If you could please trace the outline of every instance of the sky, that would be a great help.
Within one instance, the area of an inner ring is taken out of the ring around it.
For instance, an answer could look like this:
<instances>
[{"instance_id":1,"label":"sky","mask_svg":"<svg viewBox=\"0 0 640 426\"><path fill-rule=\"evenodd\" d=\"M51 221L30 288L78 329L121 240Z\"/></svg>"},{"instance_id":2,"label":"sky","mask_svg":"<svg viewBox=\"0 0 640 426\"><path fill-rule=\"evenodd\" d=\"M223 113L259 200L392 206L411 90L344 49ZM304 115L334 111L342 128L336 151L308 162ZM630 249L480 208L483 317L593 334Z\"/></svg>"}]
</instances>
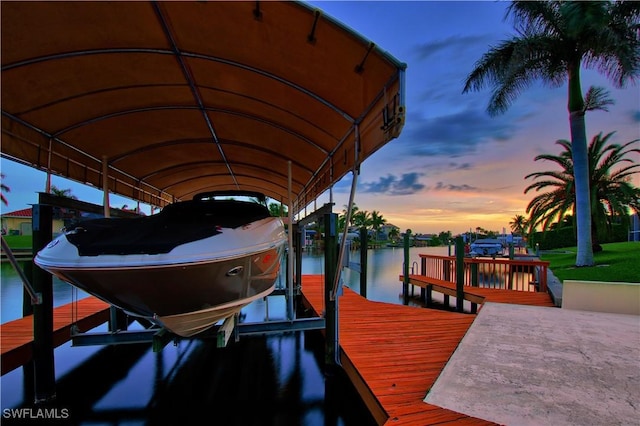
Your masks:
<instances>
[{"instance_id":1,"label":"sky","mask_svg":"<svg viewBox=\"0 0 640 426\"><path fill-rule=\"evenodd\" d=\"M406 74L406 119L401 135L363 162L354 201L360 210L378 211L389 223L414 233L436 233L447 231L457 234L478 228L500 232L510 232L509 222L517 215L526 215L526 206L536 194L523 192L534 180L524 178L530 173L556 169L553 163L533 160L539 154L560 154L561 148L554 143L559 139L570 140L566 86L551 88L538 82L523 92L504 115L490 117L486 111L491 89L462 94L464 82L476 62L491 47L515 34L511 21L504 19L508 1L308 1L407 65ZM587 112L586 119L588 141L599 133L615 132L610 142L623 143L640 138L640 82L618 89L596 71L582 70L583 93L592 85L604 87L615 101L608 111ZM11 190L5 195L10 205L0 207L3 213L28 207L37 201L37 191L44 191L46 178L44 173L2 158L0 166L4 182ZM99 190L54 176L51 183L62 189L68 189L81 200L101 204L103 195ZM333 189L334 212L341 213L348 203L352 177L349 173ZM134 201L112 194L110 200L112 207L135 206ZM317 208L329 200L329 192L317 199ZM640 176L636 175L632 183L640 187ZM149 215L150 207L143 205L142 210ZM640 163L640 155L630 159Z\"/></svg>"}]
</instances>

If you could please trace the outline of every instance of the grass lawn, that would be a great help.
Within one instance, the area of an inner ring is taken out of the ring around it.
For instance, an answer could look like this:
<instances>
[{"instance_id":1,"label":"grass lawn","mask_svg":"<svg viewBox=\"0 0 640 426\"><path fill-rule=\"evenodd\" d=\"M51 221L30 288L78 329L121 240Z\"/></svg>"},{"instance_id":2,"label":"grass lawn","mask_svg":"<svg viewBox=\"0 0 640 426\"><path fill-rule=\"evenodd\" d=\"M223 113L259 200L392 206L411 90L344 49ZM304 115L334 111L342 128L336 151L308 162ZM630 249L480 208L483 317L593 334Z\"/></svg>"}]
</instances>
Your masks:
<instances>
[{"instance_id":1,"label":"grass lawn","mask_svg":"<svg viewBox=\"0 0 640 426\"><path fill-rule=\"evenodd\" d=\"M640 242L624 242L603 244L603 252L594 253L596 265L591 267L575 267L577 247L571 247L553 250L552 253L542 253L541 260L550 262L550 268L555 276L561 281L568 279L573 280L578 280L612 282L640 282Z\"/></svg>"},{"instance_id":2,"label":"grass lawn","mask_svg":"<svg viewBox=\"0 0 640 426\"><path fill-rule=\"evenodd\" d=\"M4 235L3 237L8 245L11 249L15 249L32 248L32 235Z\"/></svg>"}]
</instances>

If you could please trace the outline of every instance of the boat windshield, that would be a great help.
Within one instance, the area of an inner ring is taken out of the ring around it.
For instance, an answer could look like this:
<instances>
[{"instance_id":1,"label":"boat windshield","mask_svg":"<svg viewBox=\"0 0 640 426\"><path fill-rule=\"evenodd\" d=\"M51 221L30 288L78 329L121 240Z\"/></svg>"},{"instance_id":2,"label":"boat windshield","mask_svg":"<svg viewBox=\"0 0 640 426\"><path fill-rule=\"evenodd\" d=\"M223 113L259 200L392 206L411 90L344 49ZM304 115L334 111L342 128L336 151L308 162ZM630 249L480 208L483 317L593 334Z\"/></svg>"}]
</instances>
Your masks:
<instances>
[{"instance_id":1,"label":"boat windshield","mask_svg":"<svg viewBox=\"0 0 640 426\"><path fill-rule=\"evenodd\" d=\"M263 194L257 192L243 191L238 192L230 191L217 191L213 192L210 192L198 194L192 198L195 200L200 201L207 201L230 200L251 203L256 203L265 206L267 205L266 198Z\"/></svg>"}]
</instances>

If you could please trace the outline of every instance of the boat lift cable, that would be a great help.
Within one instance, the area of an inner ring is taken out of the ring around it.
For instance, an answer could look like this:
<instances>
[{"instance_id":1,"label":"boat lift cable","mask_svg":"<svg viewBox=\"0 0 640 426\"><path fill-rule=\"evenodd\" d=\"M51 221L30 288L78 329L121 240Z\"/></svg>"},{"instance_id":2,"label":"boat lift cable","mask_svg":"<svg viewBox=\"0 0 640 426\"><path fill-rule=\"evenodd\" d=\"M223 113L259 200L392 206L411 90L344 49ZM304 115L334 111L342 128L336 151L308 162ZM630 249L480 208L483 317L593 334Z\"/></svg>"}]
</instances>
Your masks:
<instances>
[{"instance_id":1,"label":"boat lift cable","mask_svg":"<svg viewBox=\"0 0 640 426\"><path fill-rule=\"evenodd\" d=\"M20 267L11 249L6 242L4 238L0 236L1 238L2 249L6 254L10 262L20 277L24 286L30 297L32 305L42 304L42 299L41 294L35 292L24 272Z\"/></svg>"}]
</instances>

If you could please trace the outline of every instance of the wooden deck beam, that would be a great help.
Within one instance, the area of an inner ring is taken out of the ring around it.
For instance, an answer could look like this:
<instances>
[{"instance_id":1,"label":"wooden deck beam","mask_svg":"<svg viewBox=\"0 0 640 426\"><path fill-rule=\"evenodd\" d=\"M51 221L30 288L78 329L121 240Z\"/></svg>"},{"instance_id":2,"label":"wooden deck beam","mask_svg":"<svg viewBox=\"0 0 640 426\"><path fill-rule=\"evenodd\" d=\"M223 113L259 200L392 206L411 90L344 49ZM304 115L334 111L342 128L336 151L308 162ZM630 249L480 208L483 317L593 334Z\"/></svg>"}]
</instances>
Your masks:
<instances>
[{"instance_id":1,"label":"wooden deck beam","mask_svg":"<svg viewBox=\"0 0 640 426\"><path fill-rule=\"evenodd\" d=\"M87 331L99 325L109 321L109 309L110 305L94 297L88 297L78 301L75 305L71 303L54 308L53 313L53 342L55 348L71 340L71 328L75 323L80 331ZM0 325L0 342L1 376L17 368L26 364L33 358L33 316L29 315Z\"/></svg>"}]
</instances>

